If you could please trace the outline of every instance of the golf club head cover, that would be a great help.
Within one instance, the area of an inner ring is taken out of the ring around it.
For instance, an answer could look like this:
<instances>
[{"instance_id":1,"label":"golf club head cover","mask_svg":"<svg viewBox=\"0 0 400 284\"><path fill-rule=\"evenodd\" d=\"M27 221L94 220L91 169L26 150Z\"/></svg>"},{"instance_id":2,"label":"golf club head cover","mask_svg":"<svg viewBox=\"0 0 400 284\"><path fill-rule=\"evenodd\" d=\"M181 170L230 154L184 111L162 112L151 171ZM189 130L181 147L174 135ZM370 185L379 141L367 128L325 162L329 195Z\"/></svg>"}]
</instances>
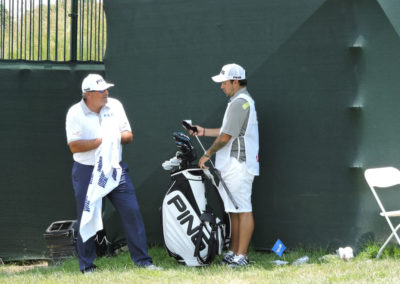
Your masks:
<instances>
[{"instance_id":1,"label":"golf club head cover","mask_svg":"<svg viewBox=\"0 0 400 284\"><path fill-rule=\"evenodd\" d=\"M191 151L191 148L190 148L185 144L179 141L176 141L175 143L180 150L183 154L186 154Z\"/></svg>"},{"instance_id":2,"label":"golf club head cover","mask_svg":"<svg viewBox=\"0 0 400 284\"><path fill-rule=\"evenodd\" d=\"M190 138L186 135L181 132L174 132L173 135L174 139L177 141L181 142L185 144L191 149L193 149L193 148Z\"/></svg>"},{"instance_id":3,"label":"golf club head cover","mask_svg":"<svg viewBox=\"0 0 400 284\"><path fill-rule=\"evenodd\" d=\"M195 150L190 140L190 138L181 132L173 132L173 137L177 146L182 153L182 154L179 158L183 160L185 160L189 163L197 159L197 155Z\"/></svg>"}]
</instances>

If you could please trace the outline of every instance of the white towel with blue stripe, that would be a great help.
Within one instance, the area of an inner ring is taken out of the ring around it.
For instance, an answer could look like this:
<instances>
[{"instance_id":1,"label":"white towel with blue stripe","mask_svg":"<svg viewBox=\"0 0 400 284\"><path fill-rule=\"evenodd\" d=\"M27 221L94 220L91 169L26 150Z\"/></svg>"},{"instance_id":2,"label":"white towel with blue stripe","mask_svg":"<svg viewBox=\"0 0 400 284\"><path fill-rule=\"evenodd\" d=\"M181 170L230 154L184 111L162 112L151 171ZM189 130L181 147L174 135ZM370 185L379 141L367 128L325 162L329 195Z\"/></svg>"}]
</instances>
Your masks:
<instances>
[{"instance_id":1,"label":"white towel with blue stripe","mask_svg":"<svg viewBox=\"0 0 400 284\"><path fill-rule=\"evenodd\" d=\"M119 185L122 172L122 169L119 163L120 158L121 136L118 125L114 116L110 113L108 108L103 108L100 113L101 119L101 132L102 142L96 153L96 161L88 188L83 211L79 230L83 241L84 242L96 234L96 232L103 229L102 214L102 198Z\"/></svg>"}]
</instances>

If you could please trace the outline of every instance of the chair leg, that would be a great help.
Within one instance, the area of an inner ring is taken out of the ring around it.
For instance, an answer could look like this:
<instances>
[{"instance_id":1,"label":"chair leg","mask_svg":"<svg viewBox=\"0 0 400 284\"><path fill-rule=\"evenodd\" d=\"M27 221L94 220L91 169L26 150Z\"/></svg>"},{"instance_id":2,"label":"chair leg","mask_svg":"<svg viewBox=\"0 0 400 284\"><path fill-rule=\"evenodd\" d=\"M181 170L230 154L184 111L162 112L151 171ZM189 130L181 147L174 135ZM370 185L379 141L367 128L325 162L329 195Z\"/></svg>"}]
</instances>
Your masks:
<instances>
[{"instance_id":1,"label":"chair leg","mask_svg":"<svg viewBox=\"0 0 400 284\"><path fill-rule=\"evenodd\" d=\"M398 242L399 246L400 245L399 241L399 237L396 233L400 226L400 223L394 230L391 234L387 239L380 249L379 249L378 253L376 257L376 259L378 259L382 253L384 249L393 237L394 236L396 235L396 238Z\"/></svg>"}]
</instances>

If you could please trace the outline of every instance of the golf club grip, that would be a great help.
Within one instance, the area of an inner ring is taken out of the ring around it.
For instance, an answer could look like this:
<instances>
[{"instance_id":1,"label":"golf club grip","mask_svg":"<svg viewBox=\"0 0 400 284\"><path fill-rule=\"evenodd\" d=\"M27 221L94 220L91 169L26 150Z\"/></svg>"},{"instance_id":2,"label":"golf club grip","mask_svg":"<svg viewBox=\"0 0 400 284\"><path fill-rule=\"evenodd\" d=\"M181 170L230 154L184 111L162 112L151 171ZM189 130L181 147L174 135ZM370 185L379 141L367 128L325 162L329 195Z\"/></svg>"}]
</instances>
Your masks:
<instances>
[{"instance_id":1,"label":"golf club grip","mask_svg":"<svg viewBox=\"0 0 400 284\"><path fill-rule=\"evenodd\" d=\"M214 171L215 173L218 177L218 178L222 184L229 198L232 202L236 210L237 209L239 208L236 202L227 186L222 178L222 177L219 171L214 167Z\"/></svg>"},{"instance_id":2,"label":"golf club grip","mask_svg":"<svg viewBox=\"0 0 400 284\"><path fill-rule=\"evenodd\" d=\"M197 133L198 131L197 127L195 127L191 125L185 121L182 121L182 124L184 127L185 128L188 130L192 130L192 131Z\"/></svg>"}]
</instances>

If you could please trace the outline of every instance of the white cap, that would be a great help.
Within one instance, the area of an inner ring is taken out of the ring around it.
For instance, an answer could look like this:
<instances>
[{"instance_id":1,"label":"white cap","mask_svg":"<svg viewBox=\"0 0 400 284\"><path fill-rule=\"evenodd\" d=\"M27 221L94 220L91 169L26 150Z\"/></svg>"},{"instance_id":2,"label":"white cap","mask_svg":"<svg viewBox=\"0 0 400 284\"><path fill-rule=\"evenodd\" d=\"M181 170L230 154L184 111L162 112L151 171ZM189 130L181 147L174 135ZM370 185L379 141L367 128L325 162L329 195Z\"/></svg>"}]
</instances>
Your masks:
<instances>
[{"instance_id":1,"label":"white cap","mask_svg":"<svg viewBox=\"0 0 400 284\"><path fill-rule=\"evenodd\" d=\"M93 91L102 91L107 89L110 87L114 86L114 84L106 82L101 75L95 74L89 74L82 82L82 91L83 93Z\"/></svg>"},{"instance_id":2,"label":"white cap","mask_svg":"<svg viewBox=\"0 0 400 284\"><path fill-rule=\"evenodd\" d=\"M245 70L239 65L234 63L232 64L228 64L223 66L221 72L217 75L212 77L212 81L219 83L229 80L241 80L246 79Z\"/></svg>"}]
</instances>

